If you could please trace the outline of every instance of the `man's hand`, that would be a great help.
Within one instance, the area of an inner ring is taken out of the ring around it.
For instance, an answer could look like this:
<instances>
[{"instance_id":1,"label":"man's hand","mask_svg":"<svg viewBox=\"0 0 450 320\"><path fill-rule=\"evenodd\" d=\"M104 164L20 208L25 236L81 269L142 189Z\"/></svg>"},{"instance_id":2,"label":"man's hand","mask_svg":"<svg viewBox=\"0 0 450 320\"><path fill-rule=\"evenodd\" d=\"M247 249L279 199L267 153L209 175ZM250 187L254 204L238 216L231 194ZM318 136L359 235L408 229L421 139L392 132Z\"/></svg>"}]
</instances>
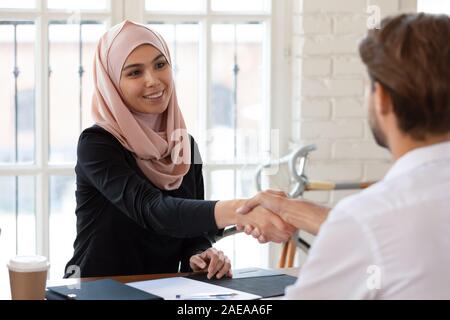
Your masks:
<instances>
[{"instance_id":1,"label":"man's hand","mask_svg":"<svg viewBox=\"0 0 450 320\"><path fill-rule=\"evenodd\" d=\"M254 208L248 213L244 215L238 215L237 227L239 231L246 227L246 233L250 235L249 228L251 228L251 233L261 244L270 241L279 243L287 241L292 236L296 229L282 220L279 216L260 206Z\"/></svg>"},{"instance_id":2,"label":"man's hand","mask_svg":"<svg viewBox=\"0 0 450 320\"><path fill-rule=\"evenodd\" d=\"M254 197L246 201L237 211L238 214L246 215L261 207L262 207L278 215L285 222L291 225L297 229L303 230L315 235L319 230L321 225L327 217L330 210L328 207L322 206L303 200L286 198L286 195L278 191L268 190L270 191L260 192ZM240 229L244 229L248 235L250 232L254 237L259 238L257 234L261 234L261 230L257 230L257 225L247 224L249 225L240 226Z\"/></svg>"},{"instance_id":3,"label":"man's hand","mask_svg":"<svg viewBox=\"0 0 450 320\"><path fill-rule=\"evenodd\" d=\"M257 193L253 198L251 198L244 202L244 205L237 209L237 214L246 214L251 211L258 206L262 206L267 209L280 216L282 209L282 200L287 199L287 195L283 191L271 190L270 189L265 191Z\"/></svg>"},{"instance_id":4,"label":"man's hand","mask_svg":"<svg viewBox=\"0 0 450 320\"><path fill-rule=\"evenodd\" d=\"M210 279L215 275L217 279L221 278L225 275L232 278L231 265L230 260L225 256L223 252L211 247L202 253L191 256L189 263L191 268L194 272L201 271L207 272L208 279Z\"/></svg>"},{"instance_id":5,"label":"man's hand","mask_svg":"<svg viewBox=\"0 0 450 320\"><path fill-rule=\"evenodd\" d=\"M266 237L260 233L262 232L257 228L251 225L237 225L237 230L242 231L244 231L247 235L251 235L255 238L261 243L263 243L267 242ZM250 207L251 203L246 202L245 201L244 206L240 207L237 211L238 214L245 214L254 209L254 207ZM265 191L266 193L276 195L287 199L287 195L284 191L274 190L269 189Z\"/></svg>"}]
</instances>

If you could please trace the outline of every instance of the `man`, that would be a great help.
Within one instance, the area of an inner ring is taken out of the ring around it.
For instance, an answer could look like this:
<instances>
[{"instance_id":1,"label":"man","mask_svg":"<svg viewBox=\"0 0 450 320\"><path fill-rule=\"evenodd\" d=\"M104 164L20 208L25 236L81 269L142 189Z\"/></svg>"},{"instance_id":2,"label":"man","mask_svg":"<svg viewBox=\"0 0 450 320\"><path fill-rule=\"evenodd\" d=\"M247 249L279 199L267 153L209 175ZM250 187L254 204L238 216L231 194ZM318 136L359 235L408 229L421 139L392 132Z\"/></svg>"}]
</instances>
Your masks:
<instances>
[{"instance_id":1,"label":"man","mask_svg":"<svg viewBox=\"0 0 450 320\"><path fill-rule=\"evenodd\" d=\"M262 192L237 211L243 214L261 206L278 214L287 222L300 229L318 234L296 284L288 288L286 294L287 299L450 299L450 67L450 17L445 15L405 14L383 20L379 30L370 30L358 49L367 69L370 80L369 94L365 97L369 110L369 121L374 137L378 144L389 149L395 162L383 180L358 194L343 200L332 209L299 200L288 199L272 192ZM266 240L256 227L247 226L246 230L262 242Z\"/></svg>"}]
</instances>

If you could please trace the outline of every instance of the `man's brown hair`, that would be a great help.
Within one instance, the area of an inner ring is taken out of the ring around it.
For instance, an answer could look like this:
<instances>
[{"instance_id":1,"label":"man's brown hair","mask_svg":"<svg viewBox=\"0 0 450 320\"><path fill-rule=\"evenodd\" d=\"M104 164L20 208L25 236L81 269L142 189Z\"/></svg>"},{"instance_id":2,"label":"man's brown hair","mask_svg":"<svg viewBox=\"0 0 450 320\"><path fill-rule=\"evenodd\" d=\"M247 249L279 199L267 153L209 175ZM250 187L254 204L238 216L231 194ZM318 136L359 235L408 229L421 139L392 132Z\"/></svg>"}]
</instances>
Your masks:
<instances>
[{"instance_id":1,"label":"man's brown hair","mask_svg":"<svg viewBox=\"0 0 450 320\"><path fill-rule=\"evenodd\" d=\"M377 82L386 89L392 100L394 112L398 120L399 129L416 139L421 140L430 135L446 134L450 132L450 17L445 15L420 14L404 14L383 19L380 29L370 30L359 46L360 55L366 66L372 82Z\"/></svg>"}]
</instances>

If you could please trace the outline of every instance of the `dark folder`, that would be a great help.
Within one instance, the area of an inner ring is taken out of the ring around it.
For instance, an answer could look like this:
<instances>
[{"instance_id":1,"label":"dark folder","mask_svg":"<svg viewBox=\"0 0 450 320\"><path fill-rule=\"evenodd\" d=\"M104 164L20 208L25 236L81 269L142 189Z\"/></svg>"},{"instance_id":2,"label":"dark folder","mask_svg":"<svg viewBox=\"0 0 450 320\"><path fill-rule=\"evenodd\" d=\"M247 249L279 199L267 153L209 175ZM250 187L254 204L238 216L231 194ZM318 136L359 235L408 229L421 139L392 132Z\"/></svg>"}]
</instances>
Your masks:
<instances>
[{"instance_id":1,"label":"dark folder","mask_svg":"<svg viewBox=\"0 0 450 320\"><path fill-rule=\"evenodd\" d=\"M110 279L106 279L100 280L86 282L82 282L76 285L62 286L48 287L46 291L46 296L47 300L162 300L162 297L157 296Z\"/></svg>"},{"instance_id":2,"label":"dark folder","mask_svg":"<svg viewBox=\"0 0 450 320\"><path fill-rule=\"evenodd\" d=\"M187 278L212 284L257 295L261 296L263 298L275 297L284 295L285 289L286 287L295 283L298 278L280 273L279 271L275 271L256 268L252 268L247 270L237 270L234 273L237 277L230 278L214 279L216 278L208 279L205 274L198 274L187 276Z\"/></svg>"}]
</instances>

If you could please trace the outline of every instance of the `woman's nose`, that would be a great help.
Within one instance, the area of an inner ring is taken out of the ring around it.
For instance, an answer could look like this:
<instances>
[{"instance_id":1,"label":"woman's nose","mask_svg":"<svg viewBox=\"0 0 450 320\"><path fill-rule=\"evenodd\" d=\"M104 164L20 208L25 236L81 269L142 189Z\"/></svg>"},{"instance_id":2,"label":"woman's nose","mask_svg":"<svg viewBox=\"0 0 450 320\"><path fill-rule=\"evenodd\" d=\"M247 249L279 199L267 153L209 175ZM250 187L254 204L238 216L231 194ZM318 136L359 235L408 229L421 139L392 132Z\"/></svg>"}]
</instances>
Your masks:
<instances>
[{"instance_id":1,"label":"woman's nose","mask_svg":"<svg viewBox=\"0 0 450 320\"><path fill-rule=\"evenodd\" d=\"M145 84L148 88L149 87L153 86L158 83L158 80L156 76L150 71L146 71L145 76Z\"/></svg>"}]
</instances>

